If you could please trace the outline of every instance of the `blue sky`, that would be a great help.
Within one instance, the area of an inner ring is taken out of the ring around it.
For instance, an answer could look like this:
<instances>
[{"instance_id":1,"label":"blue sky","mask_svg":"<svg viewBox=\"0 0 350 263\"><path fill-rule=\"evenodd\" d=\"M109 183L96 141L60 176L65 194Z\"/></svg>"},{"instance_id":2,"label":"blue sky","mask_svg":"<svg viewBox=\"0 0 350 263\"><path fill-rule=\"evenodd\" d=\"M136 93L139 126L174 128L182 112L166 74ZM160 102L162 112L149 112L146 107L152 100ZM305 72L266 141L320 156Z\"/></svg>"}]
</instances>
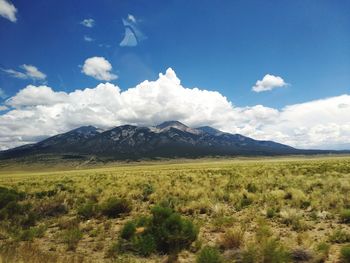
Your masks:
<instances>
[{"instance_id":1,"label":"blue sky","mask_svg":"<svg viewBox=\"0 0 350 263\"><path fill-rule=\"evenodd\" d=\"M108 0L94 1L0 0L0 88L2 92L0 103L7 104L5 114L14 106L6 102L29 84L37 86L44 84L56 92L62 91L68 94L77 89L93 88L107 80L125 91L145 80L157 80L159 74L171 66L185 88L197 87L203 90L217 91L235 106L243 108L259 105L279 111L286 106L334 97L349 93L350 73L350 2L341 0L327 1L323 0L267 1L254 0L214 1L187 1L183 0L165 1L122 1ZM84 62L93 57L104 58L89 62L98 64L107 75L97 77L95 68L84 74ZM120 45L125 35L126 27L134 35L126 40L131 46ZM251 89L260 79L263 90L255 92ZM13 5L16 10L11 17L4 5ZM273 84L265 77L268 73ZM26 66L34 66L30 72Z\"/></svg>"},{"instance_id":2,"label":"blue sky","mask_svg":"<svg viewBox=\"0 0 350 263\"><path fill-rule=\"evenodd\" d=\"M80 68L86 58L94 56L103 56L110 62L119 78L113 82L125 90L146 79L154 79L168 67L172 67L181 78L185 86L197 86L211 90L218 90L237 105L252 105L261 103L268 106L279 107L289 104L346 93L349 89L350 75L350 2L343 1L223 1L219 4L209 1L42 1L12 0L18 11L16 24L4 19L0 20L1 41L0 46L1 67L14 69L23 64L32 64L47 75L47 83L56 89L68 91L96 85L98 81L82 74ZM122 21L129 14L140 20L139 27L148 38L134 47L120 47L119 44L123 37L124 27ZM291 84L289 88L277 90L271 93L253 94L250 88L267 73L280 76L287 82ZM0 86L10 97L31 81L25 80L17 80L5 74L0 74ZM83 27L79 22L90 17L96 21L92 28ZM84 35L93 38L92 42L83 41Z\"/></svg>"}]
</instances>

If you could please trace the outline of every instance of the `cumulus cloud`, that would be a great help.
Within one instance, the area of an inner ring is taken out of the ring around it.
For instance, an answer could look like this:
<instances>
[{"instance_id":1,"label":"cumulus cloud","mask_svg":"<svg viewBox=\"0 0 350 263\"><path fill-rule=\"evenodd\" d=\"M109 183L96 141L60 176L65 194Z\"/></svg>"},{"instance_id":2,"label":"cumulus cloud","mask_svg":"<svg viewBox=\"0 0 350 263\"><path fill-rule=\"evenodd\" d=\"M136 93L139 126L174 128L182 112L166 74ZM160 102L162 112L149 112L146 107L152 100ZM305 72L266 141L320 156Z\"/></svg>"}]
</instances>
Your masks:
<instances>
[{"instance_id":1,"label":"cumulus cloud","mask_svg":"<svg viewBox=\"0 0 350 263\"><path fill-rule=\"evenodd\" d=\"M32 65L30 65L24 64L19 67L25 72L16 71L18 70L8 69L0 69L4 72L8 74L12 77L20 79L26 79L41 80L45 80L47 76L36 67Z\"/></svg>"},{"instance_id":2,"label":"cumulus cloud","mask_svg":"<svg viewBox=\"0 0 350 263\"><path fill-rule=\"evenodd\" d=\"M16 108L40 105L53 105L65 102L67 98L67 94L63 92L54 92L50 87L46 86L39 86L29 85L24 89L20 90L16 95L8 99L6 102L7 105Z\"/></svg>"},{"instance_id":3,"label":"cumulus cloud","mask_svg":"<svg viewBox=\"0 0 350 263\"><path fill-rule=\"evenodd\" d=\"M255 86L251 87L254 92L258 92L269 91L276 88L283 87L288 85L281 77L272 75L270 74L266 74L263 78L262 80L258 80L255 85Z\"/></svg>"},{"instance_id":4,"label":"cumulus cloud","mask_svg":"<svg viewBox=\"0 0 350 263\"><path fill-rule=\"evenodd\" d=\"M80 24L86 27L91 28L95 25L95 20L91 18L87 18L89 19L84 19L84 20L80 22Z\"/></svg>"},{"instance_id":5,"label":"cumulus cloud","mask_svg":"<svg viewBox=\"0 0 350 263\"><path fill-rule=\"evenodd\" d=\"M4 104L10 109L0 116L0 147L6 148L36 141L44 137L67 131L83 125L94 125L101 128L110 128L114 126L125 124L134 124L148 126L155 125L167 120L178 120L192 127L207 125L229 132L238 133L258 139L272 140L303 148L321 148L350 143L350 118L349 109L346 105L350 105L350 95L345 95L288 106L280 110L260 105L249 107L237 107L219 92L195 88L184 87L172 69L168 69L165 74L159 74L158 80L152 81L147 80L134 87L123 91L117 86L110 83L100 84L93 88L88 88L67 93L54 91L51 87L29 85L7 100Z\"/></svg>"},{"instance_id":6,"label":"cumulus cloud","mask_svg":"<svg viewBox=\"0 0 350 263\"><path fill-rule=\"evenodd\" d=\"M129 14L127 18L122 20L125 30L124 37L120 43L121 48L122 47L133 47L138 45L138 43L146 39L146 37L141 31L139 28L139 20L136 19L134 15Z\"/></svg>"},{"instance_id":7,"label":"cumulus cloud","mask_svg":"<svg viewBox=\"0 0 350 263\"><path fill-rule=\"evenodd\" d=\"M11 3L6 0L0 0L0 16L1 16L11 21L11 22L15 22L17 21L16 14L17 10L15 6Z\"/></svg>"},{"instance_id":8,"label":"cumulus cloud","mask_svg":"<svg viewBox=\"0 0 350 263\"><path fill-rule=\"evenodd\" d=\"M118 76L112 73L112 66L108 60L107 60L103 57L93 57L86 59L82 68L82 73L83 73L94 78L98 80L109 81L116 79L117 79Z\"/></svg>"}]
</instances>

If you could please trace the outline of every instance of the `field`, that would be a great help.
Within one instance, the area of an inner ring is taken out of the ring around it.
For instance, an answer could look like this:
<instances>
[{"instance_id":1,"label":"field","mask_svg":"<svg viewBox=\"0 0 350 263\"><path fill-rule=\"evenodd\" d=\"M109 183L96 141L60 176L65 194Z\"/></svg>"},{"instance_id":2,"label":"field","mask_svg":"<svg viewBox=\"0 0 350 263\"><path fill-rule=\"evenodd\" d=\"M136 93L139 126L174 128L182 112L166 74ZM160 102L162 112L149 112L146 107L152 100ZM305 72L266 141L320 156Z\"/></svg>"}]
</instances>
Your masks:
<instances>
[{"instance_id":1,"label":"field","mask_svg":"<svg viewBox=\"0 0 350 263\"><path fill-rule=\"evenodd\" d=\"M58 166L53 169L36 166L13 166L2 166L0 173L0 251L1 262L223 262L350 262L350 156L334 157L243 159L212 159L176 161L107 164L90 167Z\"/></svg>"}]
</instances>

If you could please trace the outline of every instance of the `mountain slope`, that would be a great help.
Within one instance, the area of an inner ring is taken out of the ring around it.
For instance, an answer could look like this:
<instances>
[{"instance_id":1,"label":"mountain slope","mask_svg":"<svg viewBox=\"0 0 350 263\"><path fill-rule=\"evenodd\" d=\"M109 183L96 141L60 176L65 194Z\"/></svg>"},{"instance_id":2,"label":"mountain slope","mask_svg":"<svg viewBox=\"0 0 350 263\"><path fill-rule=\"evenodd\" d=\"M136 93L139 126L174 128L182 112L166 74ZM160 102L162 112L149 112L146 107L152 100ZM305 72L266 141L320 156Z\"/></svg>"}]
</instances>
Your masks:
<instances>
[{"instance_id":1,"label":"mountain slope","mask_svg":"<svg viewBox=\"0 0 350 263\"><path fill-rule=\"evenodd\" d=\"M319 153L315 151L298 150L289 146L270 141L260 141L237 134L232 134L223 132L208 126L196 128L198 129L191 128L177 121L168 121L154 127L141 127L130 125L124 125L102 132L92 126L86 126L61 134L51 137L35 144L27 145L8 150L0 153L0 158L14 158L26 156L52 154L63 154L95 156L114 159L132 159L162 157L191 157L225 155L277 155L296 154Z\"/></svg>"}]
</instances>

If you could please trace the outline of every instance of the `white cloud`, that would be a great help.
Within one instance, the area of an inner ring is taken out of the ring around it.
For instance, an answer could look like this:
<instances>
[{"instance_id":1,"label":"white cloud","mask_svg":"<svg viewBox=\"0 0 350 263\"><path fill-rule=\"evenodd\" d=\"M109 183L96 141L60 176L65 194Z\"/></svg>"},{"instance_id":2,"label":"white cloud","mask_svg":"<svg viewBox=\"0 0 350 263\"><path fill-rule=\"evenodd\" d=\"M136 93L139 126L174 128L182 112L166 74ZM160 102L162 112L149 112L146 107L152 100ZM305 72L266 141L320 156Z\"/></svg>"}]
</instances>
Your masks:
<instances>
[{"instance_id":1,"label":"white cloud","mask_svg":"<svg viewBox=\"0 0 350 263\"><path fill-rule=\"evenodd\" d=\"M136 23L137 22L135 17L133 15L129 14L128 15L127 19L134 23Z\"/></svg>"},{"instance_id":2,"label":"white cloud","mask_svg":"<svg viewBox=\"0 0 350 263\"><path fill-rule=\"evenodd\" d=\"M84 19L84 20L80 22L80 24L86 27L91 28L95 25L95 20L91 18L87 18L89 19Z\"/></svg>"},{"instance_id":3,"label":"white cloud","mask_svg":"<svg viewBox=\"0 0 350 263\"><path fill-rule=\"evenodd\" d=\"M3 89L0 88L0 98L5 98L6 96L6 95Z\"/></svg>"},{"instance_id":4,"label":"white cloud","mask_svg":"<svg viewBox=\"0 0 350 263\"><path fill-rule=\"evenodd\" d=\"M87 42L93 42L94 40L94 39L88 36L84 36L84 40Z\"/></svg>"},{"instance_id":5,"label":"white cloud","mask_svg":"<svg viewBox=\"0 0 350 263\"><path fill-rule=\"evenodd\" d=\"M25 71L25 73L29 78L43 80L46 78L46 75L40 71L39 72L38 68L32 65L28 65L24 64L21 66Z\"/></svg>"},{"instance_id":6,"label":"white cloud","mask_svg":"<svg viewBox=\"0 0 350 263\"><path fill-rule=\"evenodd\" d=\"M288 106L280 110L259 105L251 107L235 107L228 99L218 92L184 87L172 69L168 69L165 74L159 74L159 78L154 81L144 81L135 87L123 91L117 86L110 83L100 84L93 88L89 88L68 93L54 91L51 87L29 85L4 103L11 109L0 116L0 148L11 147L36 141L41 138L63 132L84 125L93 125L103 128L108 128L122 124L155 125L167 120L178 120L192 127L207 125L229 132L238 133L258 139L272 140L298 147L309 148L342 147L338 145L350 145L350 118L349 109L346 105L350 105L350 95L345 95Z\"/></svg>"},{"instance_id":7,"label":"white cloud","mask_svg":"<svg viewBox=\"0 0 350 263\"><path fill-rule=\"evenodd\" d=\"M50 87L46 86L39 86L29 85L24 89L20 90L16 95L8 99L6 102L7 105L13 107L17 108L24 107L40 105L53 105L67 101L68 95L63 92L57 92L53 91Z\"/></svg>"},{"instance_id":8,"label":"white cloud","mask_svg":"<svg viewBox=\"0 0 350 263\"><path fill-rule=\"evenodd\" d=\"M281 77L272 75L270 74L266 74L263 78L262 80L258 80L254 86L252 88L253 91L258 92L269 91L276 88L283 87L288 85Z\"/></svg>"},{"instance_id":9,"label":"white cloud","mask_svg":"<svg viewBox=\"0 0 350 263\"><path fill-rule=\"evenodd\" d=\"M6 0L0 0L0 16L2 16L7 19L11 21L11 22L15 22L17 21L16 14L17 10L15 6L11 3Z\"/></svg>"},{"instance_id":10,"label":"white cloud","mask_svg":"<svg viewBox=\"0 0 350 263\"><path fill-rule=\"evenodd\" d=\"M18 71L11 69L0 69L4 72L8 74L12 77L20 79L30 79L28 78L35 80L45 80L47 76L36 67L32 65L31 65L24 64L19 67L25 71L23 72Z\"/></svg>"},{"instance_id":11,"label":"white cloud","mask_svg":"<svg viewBox=\"0 0 350 263\"><path fill-rule=\"evenodd\" d=\"M0 69L4 72L7 73L12 77L20 79L26 79L29 77L26 74L12 69Z\"/></svg>"},{"instance_id":12,"label":"white cloud","mask_svg":"<svg viewBox=\"0 0 350 263\"><path fill-rule=\"evenodd\" d=\"M4 111L8 109L8 107L4 105L0 105L0 111Z\"/></svg>"},{"instance_id":13,"label":"white cloud","mask_svg":"<svg viewBox=\"0 0 350 263\"><path fill-rule=\"evenodd\" d=\"M138 45L138 43L146 39L146 37L141 31L139 28L139 20L136 19L134 15L129 14L127 18L122 20L125 30L124 37L120 43L121 48L122 47L134 47Z\"/></svg>"},{"instance_id":14,"label":"white cloud","mask_svg":"<svg viewBox=\"0 0 350 263\"><path fill-rule=\"evenodd\" d=\"M109 81L116 79L117 79L117 75L111 73L112 69L112 66L108 60L107 60L103 57L92 57L87 59L86 59L82 68L82 73L83 73L94 78L98 80Z\"/></svg>"}]
</instances>

